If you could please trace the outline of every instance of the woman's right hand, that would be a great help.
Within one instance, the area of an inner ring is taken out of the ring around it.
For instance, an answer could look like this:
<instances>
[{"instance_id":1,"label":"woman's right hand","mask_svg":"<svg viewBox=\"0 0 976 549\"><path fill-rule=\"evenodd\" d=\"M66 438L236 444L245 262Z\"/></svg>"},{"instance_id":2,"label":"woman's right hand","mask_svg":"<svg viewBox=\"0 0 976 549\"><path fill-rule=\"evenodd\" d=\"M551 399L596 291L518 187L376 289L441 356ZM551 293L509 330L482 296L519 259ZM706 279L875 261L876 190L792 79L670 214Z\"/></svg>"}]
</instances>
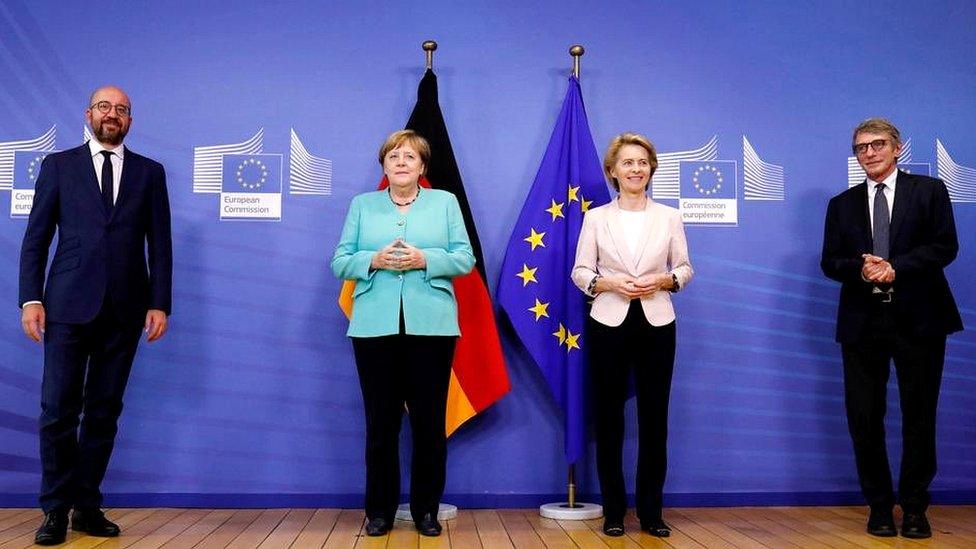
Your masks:
<instances>
[{"instance_id":1,"label":"woman's right hand","mask_svg":"<svg viewBox=\"0 0 976 549\"><path fill-rule=\"evenodd\" d=\"M604 276L597 280L594 290L598 293L605 291L611 291L630 299L640 298L648 289L638 285L638 280L628 275L621 273L616 274Z\"/></svg>"},{"instance_id":2,"label":"woman's right hand","mask_svg":"<svg viewBox=\"0 0 976 549\"><path fill-rule=\"evenodd\" d=\"M394 243L392 243L376 252L372 258L370 268L374 270L400 270L400 255L402 252L395 247Z\"/></svg>"}]
</instances>

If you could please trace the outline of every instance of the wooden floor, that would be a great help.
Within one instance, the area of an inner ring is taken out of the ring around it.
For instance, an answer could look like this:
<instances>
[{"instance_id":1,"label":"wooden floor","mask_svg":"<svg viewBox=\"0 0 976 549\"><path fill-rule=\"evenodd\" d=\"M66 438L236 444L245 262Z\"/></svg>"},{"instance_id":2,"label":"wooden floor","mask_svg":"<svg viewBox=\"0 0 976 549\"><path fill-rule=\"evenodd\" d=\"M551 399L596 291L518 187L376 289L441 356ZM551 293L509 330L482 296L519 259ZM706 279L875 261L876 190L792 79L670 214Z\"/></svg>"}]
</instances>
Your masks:
<instances>
[{"instance_id":1,"label":"wooden floor","mask_svg":"<svg viewBox=\"0 0 976 549\"><path fill-rule=\"evenodd\" d=\"M627 536L612 539L602 534L602 519L580 522L542 519L535 510L462 510L456 520L447 521L441 538L420 538L410 523L399 522L389 536L369 538L362 533L364 519L362 510L308 509L227 510L189 509L111 509L106 514L122 527L123 535L117 538L93 538L71 532L63 547L104 549L120 547L143 548L267 548L434 547L479 548L614 547L739 548L848 548L901 547L976 548L976 506L935 506L928 511L934 534L930 540L914 541L903 538L875 538L865 534L866 507L795 507L666 509L665 519L673 529L672 536L663 540L641 533L632 514L626 520ZM30 547L42 514L37 510L0 509L0 549Z\"/></svg>"}]
</instances>

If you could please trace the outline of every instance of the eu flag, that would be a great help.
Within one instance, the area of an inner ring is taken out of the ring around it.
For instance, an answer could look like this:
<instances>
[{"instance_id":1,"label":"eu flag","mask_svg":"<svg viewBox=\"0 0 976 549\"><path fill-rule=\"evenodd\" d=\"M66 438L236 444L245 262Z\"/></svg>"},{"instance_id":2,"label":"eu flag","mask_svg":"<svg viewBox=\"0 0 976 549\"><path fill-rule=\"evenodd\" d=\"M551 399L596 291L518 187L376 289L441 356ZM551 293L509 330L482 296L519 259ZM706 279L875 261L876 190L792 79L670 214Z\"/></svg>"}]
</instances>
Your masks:
<instances>
[{"instance_id":1,"label":"eu flag","mask_svg":"<svg viewBox=\"0 0 976 549\"><path fill-rule=\"evenodd\" d=\"M40 171L40 166L44 159L51 152L43 151L15 151L14 155L14 168L13 189L34 189L37 177Z\"/></svg>"},{"instance_id":2,"label":"eu flag","mask_svg":"<svg viewBox=\"0 0 976 549\"><path fill-rule=\"evenodd\" d=\"M681 199L736 199L736 165L734 161L714 160L710 161L680 161L680 171Z\"/></svg>"},{"instance_id":3,"label":"eu flag","mask_svg":"<svg viewBox=\"0 0 976 549\"><path fill-rule=\"evenodd\" d=\"M586 210L609 202L609 196L590 131L577 77L570 77L566 96L541 164L509 241L498 287L498 300L521 341L543 374L556 401L563 411L565 430L565 451L568 464L576 463L585 453L586 341L583 334L587 316L587 298L570 280L579 233Z\"/></svg>"},{"instance_id":4,"label":"eu flag","mask_svg":"<svg viewBox=\"0 0 976 549\"><path fill-rule=\"evenodd\" d=\"M222 170L223 174L222 187L222 193L282 193L281 173L282 159L281 154L228 154L222 156Z\"/></svg>"}]
</instances>

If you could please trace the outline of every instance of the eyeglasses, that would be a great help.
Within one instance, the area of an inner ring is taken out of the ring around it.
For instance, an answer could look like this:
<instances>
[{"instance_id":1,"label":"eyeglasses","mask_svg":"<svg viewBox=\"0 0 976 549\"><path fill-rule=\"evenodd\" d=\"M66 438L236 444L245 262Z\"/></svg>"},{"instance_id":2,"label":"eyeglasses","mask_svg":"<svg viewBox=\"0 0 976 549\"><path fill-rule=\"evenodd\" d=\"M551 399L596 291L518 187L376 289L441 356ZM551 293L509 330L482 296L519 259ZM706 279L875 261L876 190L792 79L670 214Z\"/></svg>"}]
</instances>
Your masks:
<instances>
[{"instance_id":1,"label":"eyeglasses","mask_svg":"<svg viewBox=\"0 0 976 549\"><path fill-rule=\"evenodd\" d=\"M881 151L887 144L888 140L884 139L879 139L872 141L853 145L852 149L855 155L861 155L867 152L868 147L870 144L871 149L876 152Z\"/></svg>"},{"instance_id":2,"label":"eyeglasses","mask_svg":"<svg viewBox=\"0 0 976 549\"><path fill-rule=\"evenodd\" d=\"M112 103L108 101L101 101L90 106L89 108L98 110L101 114L107 114L113 107ZM122 104L115 104L114 109L119 116L128 117L131 112L130 107Z\"/></svg>"}]
</instances>

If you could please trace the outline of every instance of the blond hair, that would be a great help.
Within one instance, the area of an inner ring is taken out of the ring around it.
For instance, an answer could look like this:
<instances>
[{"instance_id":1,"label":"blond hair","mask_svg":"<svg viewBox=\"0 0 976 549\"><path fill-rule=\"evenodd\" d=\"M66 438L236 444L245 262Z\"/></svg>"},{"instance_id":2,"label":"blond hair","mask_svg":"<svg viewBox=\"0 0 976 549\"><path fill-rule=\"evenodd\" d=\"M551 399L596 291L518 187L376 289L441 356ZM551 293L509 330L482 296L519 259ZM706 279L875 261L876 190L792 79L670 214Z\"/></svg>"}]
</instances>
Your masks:
<instances>
[{"instance_id":1,"label":"blond hair","mask_svg":"<svg viewBox=\"0 0 976 549\"><path fill-rule=\"evenodd\" d=\"M385 157L389 152L406 144L416 150L424 166L424 174L426 170L431 154L430 147L427 140L414 131L409 129L392 132L386 139L379 150L378 160L381 167L384 163Z\"/></svg>"},{"instance_id":2,"label":"blond hair","mask_svg":"<svg viewBox=\"0 0 976 549\"><path fill-rule=\"evenodd\" d=\"M605 176L613 188L619 192L619 183L615 177L611 173L613 168L617 162L619 151L624 145L636 145L641 147L647 151L650 168L650 177L652 177L658 166L658 162L655 148L648 138L640 134L629 132L625 132L613 138L610 143L604 156L603 163L603 168Z\"/></svg>"}]
</instances>

